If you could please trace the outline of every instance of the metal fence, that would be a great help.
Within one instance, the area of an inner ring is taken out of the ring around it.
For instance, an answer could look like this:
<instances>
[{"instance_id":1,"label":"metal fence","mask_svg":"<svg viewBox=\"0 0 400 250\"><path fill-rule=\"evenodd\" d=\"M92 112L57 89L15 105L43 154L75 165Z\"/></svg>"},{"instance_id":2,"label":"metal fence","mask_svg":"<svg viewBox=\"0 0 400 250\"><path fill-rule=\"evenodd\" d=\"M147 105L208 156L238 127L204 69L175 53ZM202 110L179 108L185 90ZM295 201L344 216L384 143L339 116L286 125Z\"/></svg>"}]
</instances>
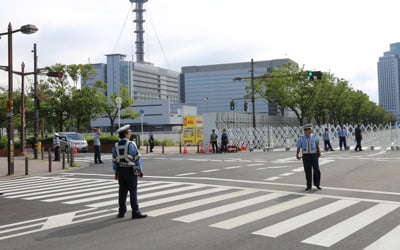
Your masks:
<instances>
[{"instance_id":1,"label":"metal fence","mask_svg":"<svg viewBox=\"0 0 400 250\"><path fill-rule=\"evenodd\" d=\"M217 133L220 134L224 128L227 130L230 145L238 146L239 148L244 146L253 149L262 149L266 150L283 147L288 148L294 147L298 139L303 133L303 129L298 126L265 126L257 128L247 127L238 127L228 126L232 124L224 124L220 122L217 125ZM369 124L369 125L360 125L363 137L362 144L363 147L369 147L372 149L376 147L384 147L399 150L400 129L389 125L379 125ZM340 126L327 125L326 126L316 127L313 128L313 133L318 136L322 145L323 145L322 133L328 127L331 137L331 143L333 147L339 146L339 142L337 132ZM356 125L345 125L349 135L347 139L347 145L351 147L356 146L354 132Z\"/></svg>"}]
</instances>

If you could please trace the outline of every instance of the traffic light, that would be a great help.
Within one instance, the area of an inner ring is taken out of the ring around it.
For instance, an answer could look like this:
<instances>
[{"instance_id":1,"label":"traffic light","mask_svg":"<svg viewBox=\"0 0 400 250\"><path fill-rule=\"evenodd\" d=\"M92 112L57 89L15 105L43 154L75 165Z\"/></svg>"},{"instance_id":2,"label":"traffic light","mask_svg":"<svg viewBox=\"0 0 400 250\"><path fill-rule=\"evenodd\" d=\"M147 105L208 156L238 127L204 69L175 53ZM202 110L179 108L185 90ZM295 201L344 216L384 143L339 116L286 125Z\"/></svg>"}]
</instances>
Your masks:
<instances>
[{"instance_id":1,"label":"traffic light","mask_svg":"<svg viewBox=\"0 0 400 250\"><path fill-rule=\"evenodd\" d=\"M248 103L246 100L244 103L244 111L247 112L248 110Z\"/></svg>"},{"instance_id":2,"label":"traffic light","mask_svg":"<svg viewBox=\"0 0 400 250\"><path fill-rule=\"evenodd\" d=\"M63 77L63 73L61 72L49 72L48 71L47 76L51 77L55 77L62 78Z\"/></svg>"},{"instance_id":3,"label":"traffic light","mask_svg":"<svg viewBox=\"0 0 400 250\"><path fill-rule=\"evenodd\" d=\"M313 81L315 77L317 80L321 80L322 78L322 72L320 71L311 71L307 72L307 75L311 81Z\"/></svg>"},{"instance_id":4,"label":"traffic light","mask_svg":"<svg viewBox=\"0 0 400 250\"><path fill-rule=\"evenodd\" d=\"M234 110L235 108L235 104L233 100L231 100L230 105L230 110Z\"/></svg>"}]
</instances>

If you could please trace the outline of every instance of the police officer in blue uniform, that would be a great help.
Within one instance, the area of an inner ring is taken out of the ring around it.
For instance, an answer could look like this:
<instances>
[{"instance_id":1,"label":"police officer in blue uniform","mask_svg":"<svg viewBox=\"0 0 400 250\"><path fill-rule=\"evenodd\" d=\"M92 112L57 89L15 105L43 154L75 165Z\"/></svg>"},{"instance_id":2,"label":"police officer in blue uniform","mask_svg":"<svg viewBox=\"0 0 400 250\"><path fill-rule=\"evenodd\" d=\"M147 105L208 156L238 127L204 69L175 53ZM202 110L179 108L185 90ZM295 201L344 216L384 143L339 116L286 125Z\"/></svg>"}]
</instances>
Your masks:
<instances>
[{"instance_id":1,"label":"police officer in blue uniform","mask_svg":"<svg viewBox=\"0 0 400 250\"><path fill-rule=\"evenodd\" d=\"M119 135L120 140L115 144L112 150L112 156L113 168L115 172L115 176L119 184L119 211L117 217L122 219L127 210L126 203L127 194L129 191L130 197L130 202L132 210L132 219L146 218L148 215L140 213L137 196L137 191L138 177L142 178L144 176L140 154L135 143L129 140L131 135L130 125L125 125L116 131Z\"/></svg>"},{"instance_id":2,"label":"police officer in blue uniform","mask_svg":"<svg viewBox=\"0 0 400 250\"><path fill-rule=\"evenodd\" d=\"M296 157L299 161L302 158L306 178L306 191L311 190L312 184L312 180L317 189L321 189L320 185L320 181L321 175L319 167L319 158L321 154L320 151L318 138L312 133L312 124L308 124L303 127L304 131L304 135L300 137L296 144L297 151L296 152ZM300 157L299 155L301 149L302 153L302 157Z\"/></svg>"}]
</instances>

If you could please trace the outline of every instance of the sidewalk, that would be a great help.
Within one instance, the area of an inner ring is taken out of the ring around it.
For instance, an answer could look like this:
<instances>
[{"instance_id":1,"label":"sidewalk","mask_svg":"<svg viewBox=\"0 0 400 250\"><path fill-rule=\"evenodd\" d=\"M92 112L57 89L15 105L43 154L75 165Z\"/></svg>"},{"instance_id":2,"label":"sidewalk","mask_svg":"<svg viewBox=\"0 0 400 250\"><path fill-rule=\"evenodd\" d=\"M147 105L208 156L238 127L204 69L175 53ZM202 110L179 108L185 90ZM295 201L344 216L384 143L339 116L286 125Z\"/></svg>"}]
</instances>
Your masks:
<instances>
[{"instance_id":1,"label":"sidewalk","mask_svg":"<svg viewBox=\"0 0 400 250\"><path fill-rule=\"evenodd\" d=\"M63 172L89 166L89 163L75 161L75 166L70 168L70 164L65 159L65 169L62 169L62 161L51 161L51 172L49 172L49 166L48 153L44 154L43 161L41 154L38 155L38 159L34 159L34 155L31 153L27 153L28 163L28 175L26 175L25 164L26 166L26 161L24 156L18 156L14 157L14 175L8 175L8 161L7 157L0 157L0 181L5 180L12 179L40 174L49 174L54 173Z\"/></svg>"}]
</instances>

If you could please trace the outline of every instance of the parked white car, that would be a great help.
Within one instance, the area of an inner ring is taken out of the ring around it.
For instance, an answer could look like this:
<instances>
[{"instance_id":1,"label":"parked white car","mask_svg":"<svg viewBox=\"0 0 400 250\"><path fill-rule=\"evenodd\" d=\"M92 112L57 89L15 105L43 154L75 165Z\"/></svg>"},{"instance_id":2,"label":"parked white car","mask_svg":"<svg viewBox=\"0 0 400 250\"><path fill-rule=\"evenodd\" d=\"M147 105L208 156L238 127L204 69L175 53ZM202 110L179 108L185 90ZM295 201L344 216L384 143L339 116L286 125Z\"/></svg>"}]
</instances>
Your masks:
<instances>
[{"instance_id":1,"label":"parked white car","mask_svg":"<svg viewBox=\"0 0 400 250\"><path fill-rule=\"evenodd\" d=\"M60 137L60 150L66 152L76 147L79 152L87 152L88 150L88 144L86 140L82 134L74 132L58 132L58 133Z\"/></svg>"}]
</instances>

